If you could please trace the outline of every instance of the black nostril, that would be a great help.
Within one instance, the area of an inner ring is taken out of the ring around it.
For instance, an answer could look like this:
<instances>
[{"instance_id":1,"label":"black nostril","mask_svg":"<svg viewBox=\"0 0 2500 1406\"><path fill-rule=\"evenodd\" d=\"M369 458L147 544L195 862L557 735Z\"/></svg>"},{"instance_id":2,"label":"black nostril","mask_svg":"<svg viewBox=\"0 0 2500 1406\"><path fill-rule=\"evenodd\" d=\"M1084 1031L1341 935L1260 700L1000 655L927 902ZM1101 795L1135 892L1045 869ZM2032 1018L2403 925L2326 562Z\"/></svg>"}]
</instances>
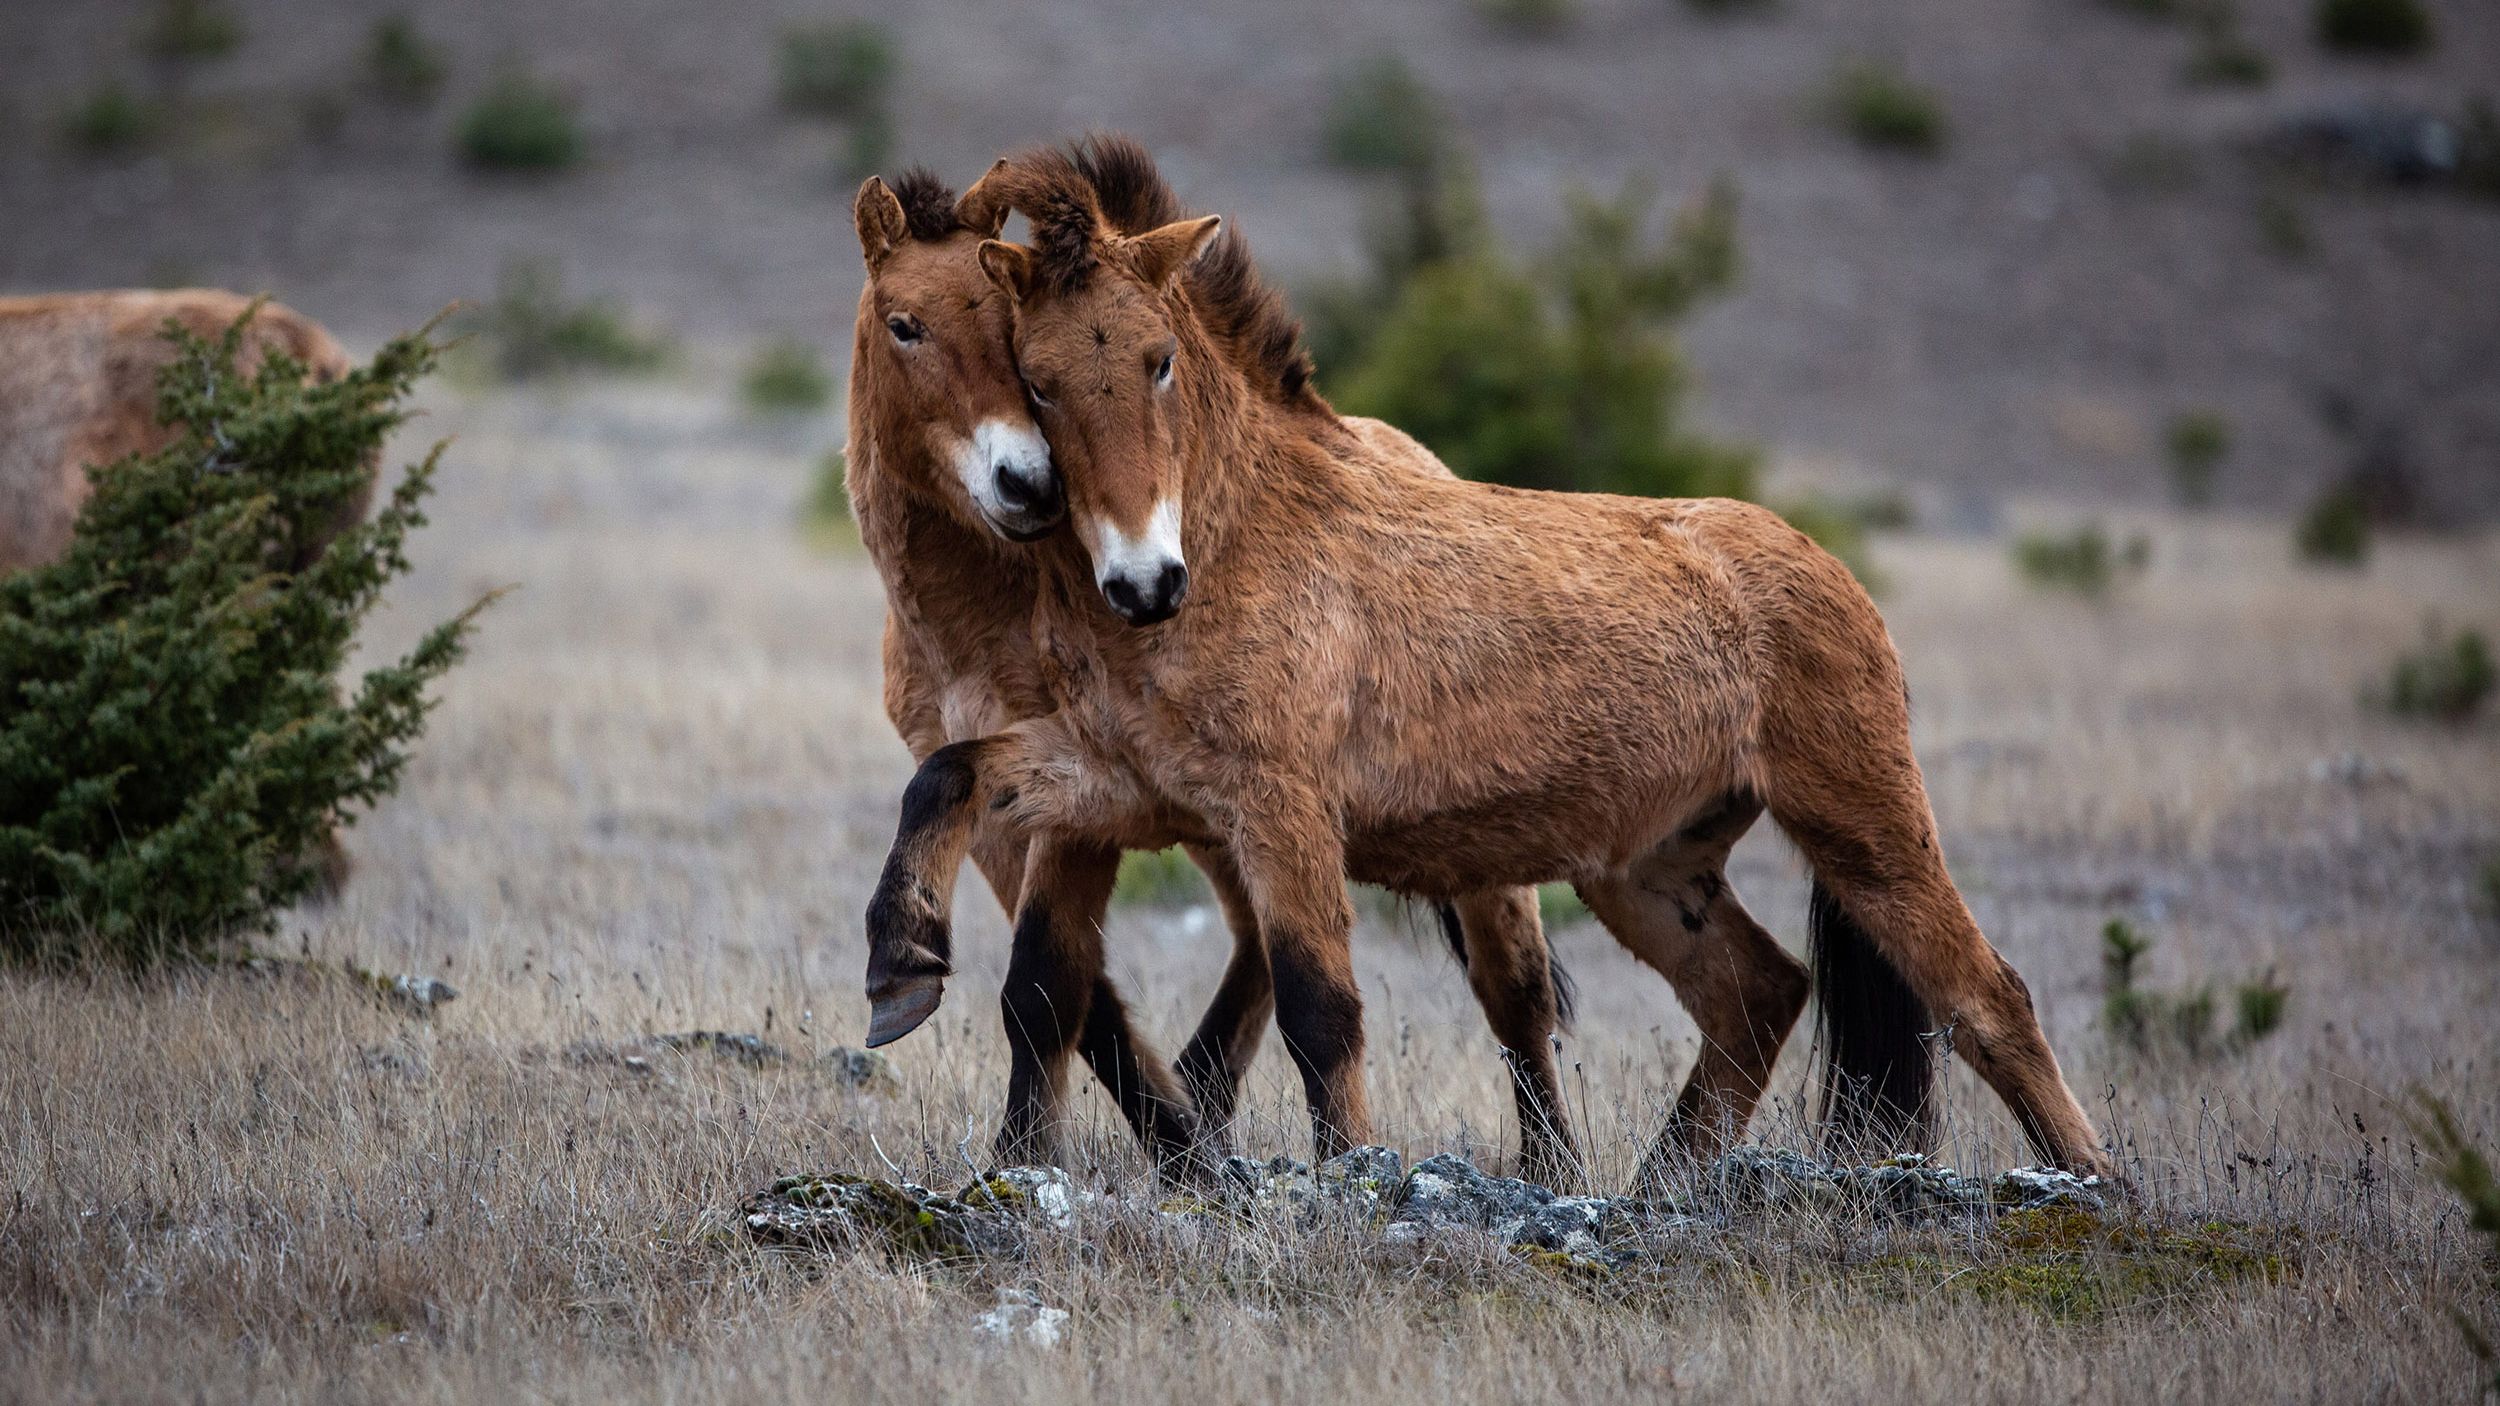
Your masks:
<instances>
[{"instance_id":1,"label":"black nostril","mask_svg":"<svg viewBox=\"0 0 2500 1406\"><path fill-rule=\"evenodd\" d=\"M1184 563L1172 562L1163 567L1158 577L1156 596L1161 610L1168 614L1179 606L1186 592L1188 584L1188 573Z\"/></svg>"},{"instance_id":2,"label":"black nostril","mask_svg":"<svg viewBox=\"0 0 2500 1406\"><path fill-rule=\"evenodd\" d=\"M1001 502L1010 509L1021 511L1031 508L1040 496L1037 486L1017 473L1009 466L1002 464L995 468L996 489Z\"/></svg>"},{"instance_id":3,"label":"black nostril","mask_svg":"<svg viewBox=\"0 0 2500 1406\"><path fill-rule=\"evenodd\" d=\"M1113 577L1105 582L1103 587L1106 598L1113 608L1125 618L1133 618L1144 612L1144 603L1136 586L1125 577Z\"/></svg>"}]
</instances>

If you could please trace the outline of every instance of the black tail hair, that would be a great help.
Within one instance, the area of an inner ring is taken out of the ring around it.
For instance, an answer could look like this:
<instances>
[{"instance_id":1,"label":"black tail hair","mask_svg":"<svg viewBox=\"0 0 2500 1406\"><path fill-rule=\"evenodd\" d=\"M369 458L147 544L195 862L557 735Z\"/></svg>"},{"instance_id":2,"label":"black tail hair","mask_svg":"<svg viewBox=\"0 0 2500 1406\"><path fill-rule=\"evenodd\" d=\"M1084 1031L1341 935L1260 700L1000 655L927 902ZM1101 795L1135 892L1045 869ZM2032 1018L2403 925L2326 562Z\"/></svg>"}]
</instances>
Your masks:
<instances>
[{"instance_id":1,"label":"black tail hair","mask_svg":"<svg viewBox=\"0 0 2500 1406\"><path fill-rule=\"evenodd\" d=\"M1809 912L1810 956L1819 1009L1819 1036L1826 1064L1822 1116L1828 1135L1841 1150L1884 1153L1926 1148L1930 1136L1935 1065L1926 1037L1932 1014L1866 932L1820 883L1812 885Z\"/></svg>"},{"instance_id":2,"label":"black tail hair","mask_svg":"<svg viewBox=\"0 0 2500 1406\"><path fill-rule=\"evenodd\" d=\"M1548 960L1548 977L1554 994L1557 1022L1560 1029L1570 1031L1576 1018L1577 995L1576 982L1549 947ZM1463 928L1454 905L1443 901L1435 905L1445 941L1458 965L1465 971L1469 964Z\"/></svg>"}]
</instances>

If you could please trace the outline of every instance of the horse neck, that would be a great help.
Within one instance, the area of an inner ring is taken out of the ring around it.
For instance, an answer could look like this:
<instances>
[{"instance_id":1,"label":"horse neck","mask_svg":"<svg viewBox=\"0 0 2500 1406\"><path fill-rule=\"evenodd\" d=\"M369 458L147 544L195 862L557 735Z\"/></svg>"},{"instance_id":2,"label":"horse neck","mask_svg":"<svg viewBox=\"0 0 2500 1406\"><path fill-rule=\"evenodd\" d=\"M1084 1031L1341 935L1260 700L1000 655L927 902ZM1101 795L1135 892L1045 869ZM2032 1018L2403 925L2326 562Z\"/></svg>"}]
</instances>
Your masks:
<instances>
[{"instance_id":1,"label":"horse neck","mask_svg":"<svg viewBox=\"0 0 2500 1406\"><path fill-rule=\"evenodd\" d=\"M1271 403L1253 390L1247 375L1227 361L1212 339L1200 334L1209 355L1191 361L1204 368L1191 384L1191 422L1185 429L1181 455L1184 532L1193 574L1220 570L1246 524L1272 521L1281 514L1306 511L1314 489L1340 477L1339 466L1313 442L1303 423L1310 411ZM1341 488L1318 497L1341 497Z\"/></svg>"}]
</instances>

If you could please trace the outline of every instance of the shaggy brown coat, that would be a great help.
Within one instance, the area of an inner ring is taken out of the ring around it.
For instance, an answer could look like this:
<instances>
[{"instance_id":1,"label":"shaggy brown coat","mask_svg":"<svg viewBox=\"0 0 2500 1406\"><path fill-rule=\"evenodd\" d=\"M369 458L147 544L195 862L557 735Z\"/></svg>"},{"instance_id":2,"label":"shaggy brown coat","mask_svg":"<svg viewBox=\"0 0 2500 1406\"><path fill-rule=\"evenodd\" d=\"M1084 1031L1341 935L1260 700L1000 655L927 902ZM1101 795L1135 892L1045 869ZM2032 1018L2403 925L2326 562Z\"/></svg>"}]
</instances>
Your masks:
<instances>
[{"instance_id":1,"label":"shaggy brown coat","mask_svg":"<svg viewBox=\"0 0 2500 1406\"><path fill-rule=\"evenodd\" d=\"M870 940L905 954L936 938L944 913L917 902L954 872L971 819L995 808L1032 833L1092 838L1174 815L1229 846L1249 891L1275 976L1278 1024L1303 1071L1323 1155L1370 1136L1344 874L1430 897L1558 879L1571 882L1618 939L1676 981L1705 1029L1705 1053L1660 1156L1743 1125L1804 997L1803 975L1740 906L1720 874L1725 851L1765 807L1806 856L1830 930L1906 984L2051 1162L2096 1169L2103 1155L2041 1032L2022 980L1983 938L1947 872L1909 737L1903 671L1879 613L1847 568L1769 511L1746 503L1533 492L1395 472L1331 410L1267 332L1283 314L1211 217L1126 236L1104 221L1103 166L1082 148L1019 160L1014 203L1034 219L1034 245L984 244L983 264L1016 307L1015 348L1064 479L1076 533L1040 545L1036 634L1059 711L933 754L912 785ZM1154 540L1158 515L1177 514L1190 586L1178 615L1145 629L1114 616L1096 576L1105 544ZM1228 290L1178 275L1202 258L1243 272Z\"/></svg>"},{"instance_id":2,"label":"shaggy brown coat","mask_svg":"<svg viewBox=\"0 0 2500 1406\"><path fill-rule=\"evenodd\" d=\"M958 199L926 173L909 173L892 188L874 177L862 185L854 210L868 272L855 325L847 480L855 516L889 597L884 653L885 708L916 759L1055 707L1030 630L1038 582L1030 549L1008 543L954 464L986 427L1032 430L1022 385L1009 352L1010 310L981 272L975 253L1007 213L997 187L985 180ZM1267 958L1248 895L1221 844L1197 843L1189 852L1209 878L1236 938L1231 963L1171 1082L1136 1035L1102 967L1099 925L1122 846L1157 849L1195 834L1148 822L1106 843L1058 846L1027 860L1025 836L1003 823L975 827L969 852L1004 907L1021 914L1003 1004L1016 1069L998 1155L1013 1161L1045 1156L1067 1048L1081 1052L1165 1166L1188 1166L1197 1138L1219 1144L1274 1005ZM1523 1161L1540 1176L1567 1176L1572 1160L1550 1045L1558 1004L1532 891L1467 893L1455 903L1471 979L1511 1060L1523 1131ZM920 1002L872 1028L872 1044L900 1036L934 1005L952 952L938 945L909 974ZM1349 421L1350 431L1403 471L1449 477L1447 468L1403 433L1376 421ZM871 966L871 994L892 996L891 974ZM1130 212L1146 228L1157 212Z\"/></svg>"},{"instance_id":3,"label":"shaggy brown coat","mask_svg":"<svg viewBox=\"0 0 2500 1406\"><path fill-rule=\"evenodd\" d=\"M92 492L87 469L162 448L176 433L156 419L157 376L175 352L161 334L169 318L198 336L216 339L250 306L249 298L219 290L84 292L0 300L0 575L48 563L65 553L78 511ZM280 304L262 305L244 337L237 370L250 376L273 349L302 362L315 379L325 382L344 376L353 364L334 338L316 322ZM339 531L361 518L370 502L371 485L342 512Z\"/></svg>"}]
</instances>

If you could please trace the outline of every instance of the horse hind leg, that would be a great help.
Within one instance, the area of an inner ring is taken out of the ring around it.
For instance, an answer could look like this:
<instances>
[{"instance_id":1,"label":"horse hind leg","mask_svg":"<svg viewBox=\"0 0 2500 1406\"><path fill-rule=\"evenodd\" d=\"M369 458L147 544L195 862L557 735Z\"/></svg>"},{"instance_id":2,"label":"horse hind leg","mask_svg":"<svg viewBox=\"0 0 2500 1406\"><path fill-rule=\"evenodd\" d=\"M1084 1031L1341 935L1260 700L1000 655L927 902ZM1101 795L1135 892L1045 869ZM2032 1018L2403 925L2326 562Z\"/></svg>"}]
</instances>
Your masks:
<instances>
[{"instance_id":1,"label":"horse hind leg","mask_svg":"<svg viewBox=\"0 0 2500 1406\"><path fill-rule=\"evenodd\" d=\"M1478 891L1455 900L1448 910L1458 930L1468 979L1510 1071L1521 1140L1522 1176L1550 1186L1566 1186L1581 1180L1580 1163L1565 1116L1552 1037L1561 1019L1561 998L1533 888L1503 888Z\"/></svg>"},{"instance_id":2,"label":"horse hind leg","mask_svg":"<svg viewBox=\"0 0 2500 1406\"><path fill-rule=\"evenodd\" d=\"M1759 802L1740 796L1662 844L1621 874L1578 885L1585 903L1617 939L1639 959L1665 976L1700 1031L1701 1049L1669 1120L1638 1175L1642 1185L1655 1181L1676 1160L1710 1156L1746 1127L1808 997L1808 974L1744 908L1724 877L1725 856L1760 812Z\"/></svg>"},{"instance_id":3,"label":"horse hind leg","mask_svg":"<svg viewBox=\"0 0 2500 1406\"><path fill-rule=\"evenodd\" d=\"M1826 973L1827 1110L1840 1130L1879 1137L1897 1131L1915 1140L1925 1129L1933 1072L1904 1022L1932 1023L2009 1108L2037 1153L2055 1165L2084 1173L2103 1169L2097 1138L2061 1073L2022 978L1985 939L1945 868L1931 811L1907 739L1906 708L1895 698L1893 719L1873 736L1828 730L1818 751L1773 749L1767 757L1772 815L1803 853L1814 875L1817 963Z\"/></svg>"}]
</instances>

